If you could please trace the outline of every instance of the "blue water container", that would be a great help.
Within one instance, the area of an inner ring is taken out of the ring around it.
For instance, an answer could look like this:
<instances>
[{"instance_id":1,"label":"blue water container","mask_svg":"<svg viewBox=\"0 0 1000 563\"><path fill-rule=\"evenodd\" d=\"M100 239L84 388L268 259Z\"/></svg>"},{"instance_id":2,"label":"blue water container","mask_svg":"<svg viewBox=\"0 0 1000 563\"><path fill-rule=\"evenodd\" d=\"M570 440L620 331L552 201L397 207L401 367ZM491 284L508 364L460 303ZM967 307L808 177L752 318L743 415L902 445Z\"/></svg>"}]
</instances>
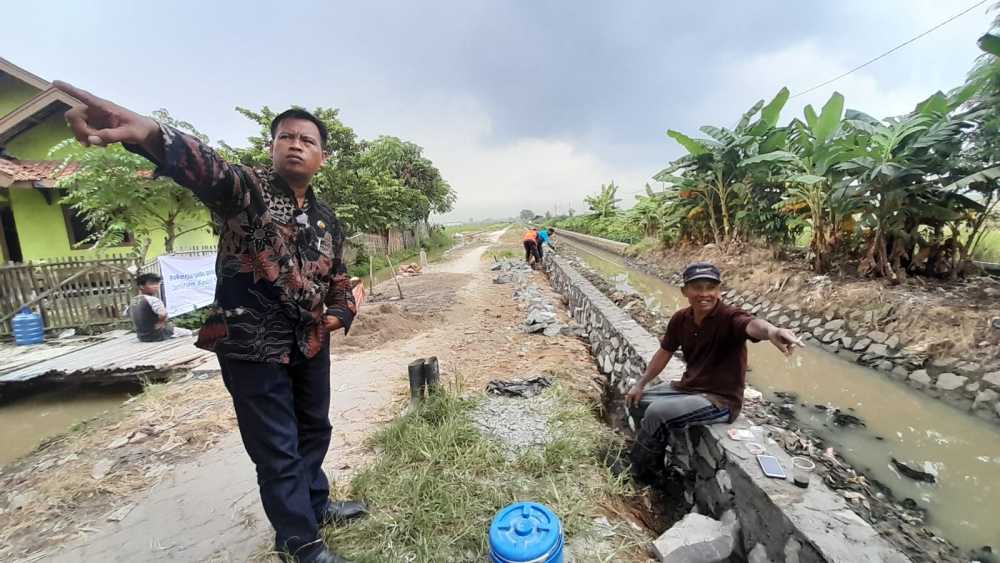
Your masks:
<instances>
[{"instance_id":1,"label":"blue water container","mask_svg":"<svg viewBox=\"0 0 1000 563\"><path fill-rule=\"evenodd\" d=\"M491 563L563 563L564 535L560 519L545 506L534 502L518 502L501 509L494 518L489 530L490 558Z\"/></svg>"},{"instance_id":2,"label":"blue water container","mask_svg":"<svg viewBox=\"0 0 1000 563\"><path fill-rule=\"evenodd\" d=\"M12 327L16 345L21 346L39 344L43 342L44 338L44 324L40 314L32 312L29 308L25 307L16 315L12 318Z\"/></svg>"}]
</instances>

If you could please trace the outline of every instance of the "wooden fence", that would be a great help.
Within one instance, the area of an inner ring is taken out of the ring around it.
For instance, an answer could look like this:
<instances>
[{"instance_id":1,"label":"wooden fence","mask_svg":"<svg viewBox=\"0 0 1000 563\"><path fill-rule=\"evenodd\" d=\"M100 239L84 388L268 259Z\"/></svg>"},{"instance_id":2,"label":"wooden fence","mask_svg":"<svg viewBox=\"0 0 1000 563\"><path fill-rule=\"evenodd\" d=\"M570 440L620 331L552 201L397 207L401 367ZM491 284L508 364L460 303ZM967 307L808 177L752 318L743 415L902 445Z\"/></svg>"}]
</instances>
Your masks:
<instances>
[{"instance_id":1,"label":"wooden fence","mask_svg":"<svg viewBox=\"0 0 1000 563\"><path fill-rule=\"evenodd\" d=\"M45 329L73 328L112 323L123 320L124 312L135 292L134 280L137 273L161 273L157 259L139 266L132 257L99 258L67 257L50 262L0 265L0 335L10 335L11 329L10 320L21 306L28 306L43 315ZM412 229L391 231L386 234L362 234L351 237L344 251L345 262L351 265L361 252L376 255L391 254L418 246L428 235L424 224ZM204 246L173 252L175 256L195 256L215 253L217 248Z\"/></svg>"},{"instance_id":2,"label":"wooden fence","mask_svg":"<svg viewBox=\"0 0 1000 563\"><path fill-rule=\"evenodd\" d=\"M0 334L11 334L10 319L16 314L19 307L27 305L42 315L46 329L58 329L111 323L120 320L134 292L134 260L126 257L97 259L70 257L51 262L6 265L0 266Z\"/></svg>"}]
</instances>

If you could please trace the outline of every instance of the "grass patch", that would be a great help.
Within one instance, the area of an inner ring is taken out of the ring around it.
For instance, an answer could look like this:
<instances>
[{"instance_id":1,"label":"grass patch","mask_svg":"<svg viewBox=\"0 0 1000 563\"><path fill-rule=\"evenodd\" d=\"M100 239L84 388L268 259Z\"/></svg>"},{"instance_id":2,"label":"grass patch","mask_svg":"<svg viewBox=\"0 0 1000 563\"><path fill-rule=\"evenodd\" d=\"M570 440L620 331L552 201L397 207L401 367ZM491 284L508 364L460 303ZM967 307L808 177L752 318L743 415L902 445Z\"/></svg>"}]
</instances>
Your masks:
<instances>
[{"instance_id":1,"label":"grass patch","mask_svg":"<svg viewBox=\"0 0 1000 563\"><path fill-rule=\"evenodd\" d=\"M411 262L419 256L421 250L425 250L429 261L437 260L450 248L455 244L454 238L442 231L435 229L427 240L422 241L420 246L394 253L390 257L393 265L397 268L402 264ZM349 276L362 278L367 282L369 275L369 257L363 253L359 253L355 262L348 270ZM372 256L371 261L378 281L391 276L388 273L389 263L384 256Z\"/></svg>"},{"instance_id":2,"label":"grass patch","mask_svg":"<svg viewBox=\"0 0 1000 563\"><path fill-rule=\"evenodd\" d=\"M613 433L597 421L586 406L575 401L558 387L548 391L556 400L549 427L555 439L543 448L527 452L508 462L497 445L481 435L470 416L477 402L448 392L430 401L421 411L395 421L372 437L372 444L381 454L376 462L356 475L349 487L353 497L365 499L373 509L371 517L343 528L328 530L328 542L350 558L363 562L398 561L436 562L485 560L488 553L488 527L498 509L522 499L546 503L562 519L569 542L584 541L590 537L593 519L606 514L602 507L615 504L625 492L627 485L610 474L600 455L617 439ZM624 554L637 555L648 538L627 524L611 540L601 544L606 553L594 556L593 561L630 560Z\"/></svg>"},{"instance_id":3,"label":"grass patch","mask_svg":"<svg viewBox=\"0 0 1000 563\"><path fill-rule=\"evenodd\" d=\"M501 223L479 224L471 224L455 225L444 228L444 233L449 236L460 233L485 232L490 232L500 230L511 224L509 223L499 222Z\"/></svg>"},{"instance_id":4,"label":"grass patch","mask_svg":"<svg viewBox=\"0 0 1000 563\"><path fill-rule=\"evenodd\" d=\"M1000 263L1000 230L992 230L984 235L976 250L974 259L987 262Z\"/></svg>"}]
</instances>

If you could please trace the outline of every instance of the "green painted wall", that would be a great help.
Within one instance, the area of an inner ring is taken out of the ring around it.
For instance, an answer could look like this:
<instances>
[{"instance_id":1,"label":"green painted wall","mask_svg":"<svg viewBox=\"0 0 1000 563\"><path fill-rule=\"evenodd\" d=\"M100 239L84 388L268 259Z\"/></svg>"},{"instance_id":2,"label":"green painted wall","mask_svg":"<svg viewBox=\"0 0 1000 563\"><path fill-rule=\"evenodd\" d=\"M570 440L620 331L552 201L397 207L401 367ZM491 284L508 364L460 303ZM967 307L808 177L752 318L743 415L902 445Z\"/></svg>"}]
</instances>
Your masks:
<instances>
[{"instance_id":1,"label":"green painted wall","mask_svg":"<svg viewBox=\"0 0 1000 563\"><path fill-rule=\"evenodd\" d=\"M12 155L23 160L45 160L54 159L47 154L53 146L73 136L61 113L56 113L30 129L22 133L10 141L5 148ZM59 154L60 159L66 154Z\"/></svg>"},{"instance_id":2,"label":"green painted wall","mask_svg":"<svg viewBox=\"0 0 1000 563\"><path fill-rule=\"evenodd\" d=\"M94 256L127 254L133 251L132 247L125 247L96 250L77 249L71 248L68 234L61 206L56 202L50 206L38 190L31 188L10 188L9 193L10 201L18 231L22 252L24 259L34 261L72 256ZM217 239L209 228L188 233L179 237L175 243L176 250L200 246L215 246ZM162 231L154 232L154 238L146 258L150 260L164 252L164 236ZM194 220L182 226L179 230L195 225ZM208 220L207 210L202 218Z\"/></svg>"},{"instance_id":3,"label":"green painted wall","mask_svg":"<svg viewBox=\"0 0 1000 563\"><path fill-rule=\"evenodd\" d=\"M106 249L100 251L75 249L71 248L61 206L57 202L50 206L36 188L9 188L9 197L18 231L24 259L36 261L71 256L98 256L130 253L133 249L129 247ZM72 136L62 114L56 114L15 138L6 147L7 151L15 157L26 160L49 160L50 147ZM215 245L218 241L209 228L181 235L175 242L175 250L198 246ZM146 258L152 259L164 252L164 234L160 231L153 233L153 240ZM178 232L208 219L209 215L205 210L202 220L189 222L179 226ZM61 153L58 158L64 157L66 153ZM73 150L80 150L75 144Z\"/></svg>"},{"instance_id":4,"label":"green painted wall","mask_svg":"<svg viewBox=\"0 0 1000 563\"><path fill-rule=\"evenodd\" d=\"M5 115L38 93L40 91L33 87L18 80L4 73L0 73L0 116Z\"/></svg>"}]
</instances>

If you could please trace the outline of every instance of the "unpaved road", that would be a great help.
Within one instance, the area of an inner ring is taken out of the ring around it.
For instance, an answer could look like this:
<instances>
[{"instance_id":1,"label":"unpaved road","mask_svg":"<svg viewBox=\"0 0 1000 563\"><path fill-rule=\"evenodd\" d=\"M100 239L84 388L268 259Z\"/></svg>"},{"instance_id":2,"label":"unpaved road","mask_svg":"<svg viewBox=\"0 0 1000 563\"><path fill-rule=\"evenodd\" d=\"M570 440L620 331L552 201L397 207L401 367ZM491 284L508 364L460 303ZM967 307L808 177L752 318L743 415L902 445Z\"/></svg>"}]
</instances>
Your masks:
<instances>
[{"instance_id":1,"label":"unpaved road","mask_svg":"<svg viewBox=\"0 0 1000 563\"><path fill-rule=\"evenodd\" d=\"M430 267L423 275L400 279L406 299L386 305L372 303L362 308L362 318L370 310L369 322L356 324L357 335L336 339L333 346L331 420L335 431L325 466L334 486L345 486L353 473L372 455L363 442L371 432L400 413L409 397L405 366L416 358L437 355L441 361L444 384L458 384L470 390L481 390L488 380L498 377L526 376L548 370L586 389L594 371L584 344L570 337L546 338L523 334L514 328L523 316L511 296L512 286L493 284L488 262L482 260L483 252L502 235L498 231L476 245L458 250L446 261ZM236 432L227 434L211 451L177 466L155 486L128 499L118 499L117 506L136 505L121 522L97 521L84 535L47 560L62 562L95 561L242 561L267 559L272 532L260 505L254 471ZM396 294L392 281L380 288L380 299ZM375 344L358 352L355 347Z\"/></svg>"}]
</instances>

